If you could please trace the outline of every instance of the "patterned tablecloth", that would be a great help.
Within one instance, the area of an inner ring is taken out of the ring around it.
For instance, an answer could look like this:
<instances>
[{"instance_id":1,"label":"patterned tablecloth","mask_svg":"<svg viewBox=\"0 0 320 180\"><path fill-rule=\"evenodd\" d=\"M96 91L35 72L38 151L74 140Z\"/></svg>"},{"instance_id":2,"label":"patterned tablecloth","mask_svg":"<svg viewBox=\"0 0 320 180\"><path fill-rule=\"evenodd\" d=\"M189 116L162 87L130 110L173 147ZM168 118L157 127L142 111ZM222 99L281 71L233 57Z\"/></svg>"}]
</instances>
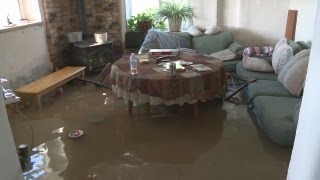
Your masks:
<instances>
[{"instance_id":1,"label":"patterned tablecloth","mask_svg":"<svg viewBox=\"0 0 320 180\"><path fill-rule=\"evenodd\" d=\"M126 101L130 100L135 104L140 104L149 103L152 105L158 105L162 103L166 105L170 105L177 104L182 105L186 103L192 104L198 101L204 101L207 99L212 99L218 97L223 97L225 94L225 73L222 61L214 58L208 57L198 54L192 55L181 55L178 57L173 57L169 60L182 60L193 63L193 65L198 64L202 64L212 69L211 70L203 71L198 71L191 67L190 65L186 66L187 72L177 72L176 76L172 78L168 71L164 71L162 66L157 65L152 58L148 64L138 64L138 74L134 75L130 74L129 56L125 56L113 64L111 71L112 91L117 94L118 97L123 97Z\"/></svg>"}]
</instances>

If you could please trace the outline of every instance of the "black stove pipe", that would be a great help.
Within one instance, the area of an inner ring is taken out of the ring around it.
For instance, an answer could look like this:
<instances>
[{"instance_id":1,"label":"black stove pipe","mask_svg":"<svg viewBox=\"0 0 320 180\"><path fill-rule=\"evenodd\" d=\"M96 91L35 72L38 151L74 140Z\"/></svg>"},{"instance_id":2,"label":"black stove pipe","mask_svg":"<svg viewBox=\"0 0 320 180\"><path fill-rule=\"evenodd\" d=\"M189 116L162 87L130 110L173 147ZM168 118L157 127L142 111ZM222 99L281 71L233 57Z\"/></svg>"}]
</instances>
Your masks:
<instances>
[{"instance_id":1,"label":"black stove pipe","mask_svg":"<svg viewBox=\"0 0 320 180\"><path fill-rule=\"evenodd\" d=\"M85 0L77 0L78 13L80 24L81 30L83 34L83 38L84 40L88 39L89 36L88 31L88 25L86 9Z\"/></svg>"}]
</instances>

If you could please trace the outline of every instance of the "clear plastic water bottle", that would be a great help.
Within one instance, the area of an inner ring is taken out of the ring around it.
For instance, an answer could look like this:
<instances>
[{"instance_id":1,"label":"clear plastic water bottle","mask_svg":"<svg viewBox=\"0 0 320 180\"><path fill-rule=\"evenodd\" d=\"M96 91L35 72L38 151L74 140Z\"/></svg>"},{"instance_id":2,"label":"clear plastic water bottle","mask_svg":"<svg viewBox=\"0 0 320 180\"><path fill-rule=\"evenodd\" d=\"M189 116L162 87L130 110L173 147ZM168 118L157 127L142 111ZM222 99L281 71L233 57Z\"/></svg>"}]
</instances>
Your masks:
<instances>
[{"instance_id":1,"label":"clear plastic water bottle","mask_svg":"<svg viewBox=\"0 0 320 180\"><path fill-rule=\"evenodd\" d=\"M132 75L137 74L137 71L138 61L135 55L135 53L132 53L130 57L130 70Z\"/></svg>"}]
</instances>

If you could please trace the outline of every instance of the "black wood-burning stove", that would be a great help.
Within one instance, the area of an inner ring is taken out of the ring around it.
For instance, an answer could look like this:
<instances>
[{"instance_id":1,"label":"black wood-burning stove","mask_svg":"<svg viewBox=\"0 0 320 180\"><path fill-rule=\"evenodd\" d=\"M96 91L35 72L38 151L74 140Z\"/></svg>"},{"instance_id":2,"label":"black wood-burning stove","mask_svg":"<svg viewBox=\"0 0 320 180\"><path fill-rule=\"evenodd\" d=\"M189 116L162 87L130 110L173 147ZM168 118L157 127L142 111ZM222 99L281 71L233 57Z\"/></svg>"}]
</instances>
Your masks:
<instances>
[{"instance_id":1,"label":"black wood-burning stove","mask_svg":"<svg viewBox=\"0 0 320 180\"><path fill-rule=\"evenodd\" d=\"M86 68L86 72L91 72L101 70L106 64L115 62L114 61L114 55L112 49L112 41L110 41L103 43L96 43L94 39L90 39L86 40L70 44L70 65L79 66L85 66Z\"/></svg>"}]
</instances>

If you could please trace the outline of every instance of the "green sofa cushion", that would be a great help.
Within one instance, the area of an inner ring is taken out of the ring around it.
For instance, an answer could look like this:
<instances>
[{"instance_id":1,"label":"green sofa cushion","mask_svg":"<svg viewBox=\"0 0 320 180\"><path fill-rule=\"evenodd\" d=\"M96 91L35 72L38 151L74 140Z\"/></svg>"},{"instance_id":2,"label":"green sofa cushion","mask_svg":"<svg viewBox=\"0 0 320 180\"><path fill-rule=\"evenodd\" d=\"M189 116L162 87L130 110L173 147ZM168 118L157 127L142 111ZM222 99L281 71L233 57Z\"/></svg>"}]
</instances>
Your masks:
<instances>
[{"instance_id":1,"label":"green sofa cushion","mask_svg":"<svg viewBox=\"0 0 320 180\"><path fill-rule=\"evenodd\" d=\"M220 32L220 33L213 35L205 35L194 37L192 39L192 49L194 49L199 53L208 55L214 52L215 52L227 49L230 44L234 41L234 38L231 32Z\"/></svg>"},{"instance_id":2,"label":"green sofa cushion","mask_svg":"<svg viewBox=\"0 0 320 180\"><path fill-rule=\"evenodd\" d=\"M242 55L244 47L238 43L235 42L231 43L228 47L228 49L235 53L236 53L240 52L241 54Z\"/></svg>"},{"instance_id":3,"label":"green sofa cushion","mask_svg":"<svg viewBox=\"0 0 320 180\"><path fill-rule=\"evenodd\" d=\"M282 97L260 96L253 100L254 113L256 114L257 120L260 126L269 138L274 142L281 145L292 145L294 141L295 136L296 126L293 120L294 112L296 105L302 100L298 98Z\"/></svg>"},{"instance_id":4,"label":"green sofa cushion","mask_svg":"<svg viewBox=\"0 0 320 180\"><path fill-rule=\"evenodd\" d=\"M255 82L250 84L249 84L245 92L245 95L248 101L252 101L255 97L260 96L274 96L289 97L293 97L293 96L279 81L265 80L259 80Z\"/></svg>"},{"instance_id":5,"label":"green sofa cushion","mask_svg":"<svg viewBox=\"0 0 320 180\"><path fill-rule=\"evenodd\" d=\"M311 44L309 44L303 41L298 41L297 43L301 48L302 50L307 49L311 49Z\"/></svg>"},{"instance_id":6,"label":"green sofa cushion","mask_svg":"<svg viewBox=\"0 0 320 180\"><path fill-rule=\"evenodd\" d=\"M293 50L293 55L294 55L300 52L302 49L298 43L294 41L290 40L289 39L288 44Z\"/></svg>"},{"instance_id":7,"label":"green sofa cushion","mask_svg":"<svg viewBox=\"0 0 320 180\"><path fill-rule=\"evenodd\" d=\"M239 62L236 67L236 72L239 76L244 78L246 80L258 79L259 80L272 80L276 81L277 79L277 75L273 73L257 72L253 71L249 71L244 68L242 62Z\"/></svg>"}]
</instances>

